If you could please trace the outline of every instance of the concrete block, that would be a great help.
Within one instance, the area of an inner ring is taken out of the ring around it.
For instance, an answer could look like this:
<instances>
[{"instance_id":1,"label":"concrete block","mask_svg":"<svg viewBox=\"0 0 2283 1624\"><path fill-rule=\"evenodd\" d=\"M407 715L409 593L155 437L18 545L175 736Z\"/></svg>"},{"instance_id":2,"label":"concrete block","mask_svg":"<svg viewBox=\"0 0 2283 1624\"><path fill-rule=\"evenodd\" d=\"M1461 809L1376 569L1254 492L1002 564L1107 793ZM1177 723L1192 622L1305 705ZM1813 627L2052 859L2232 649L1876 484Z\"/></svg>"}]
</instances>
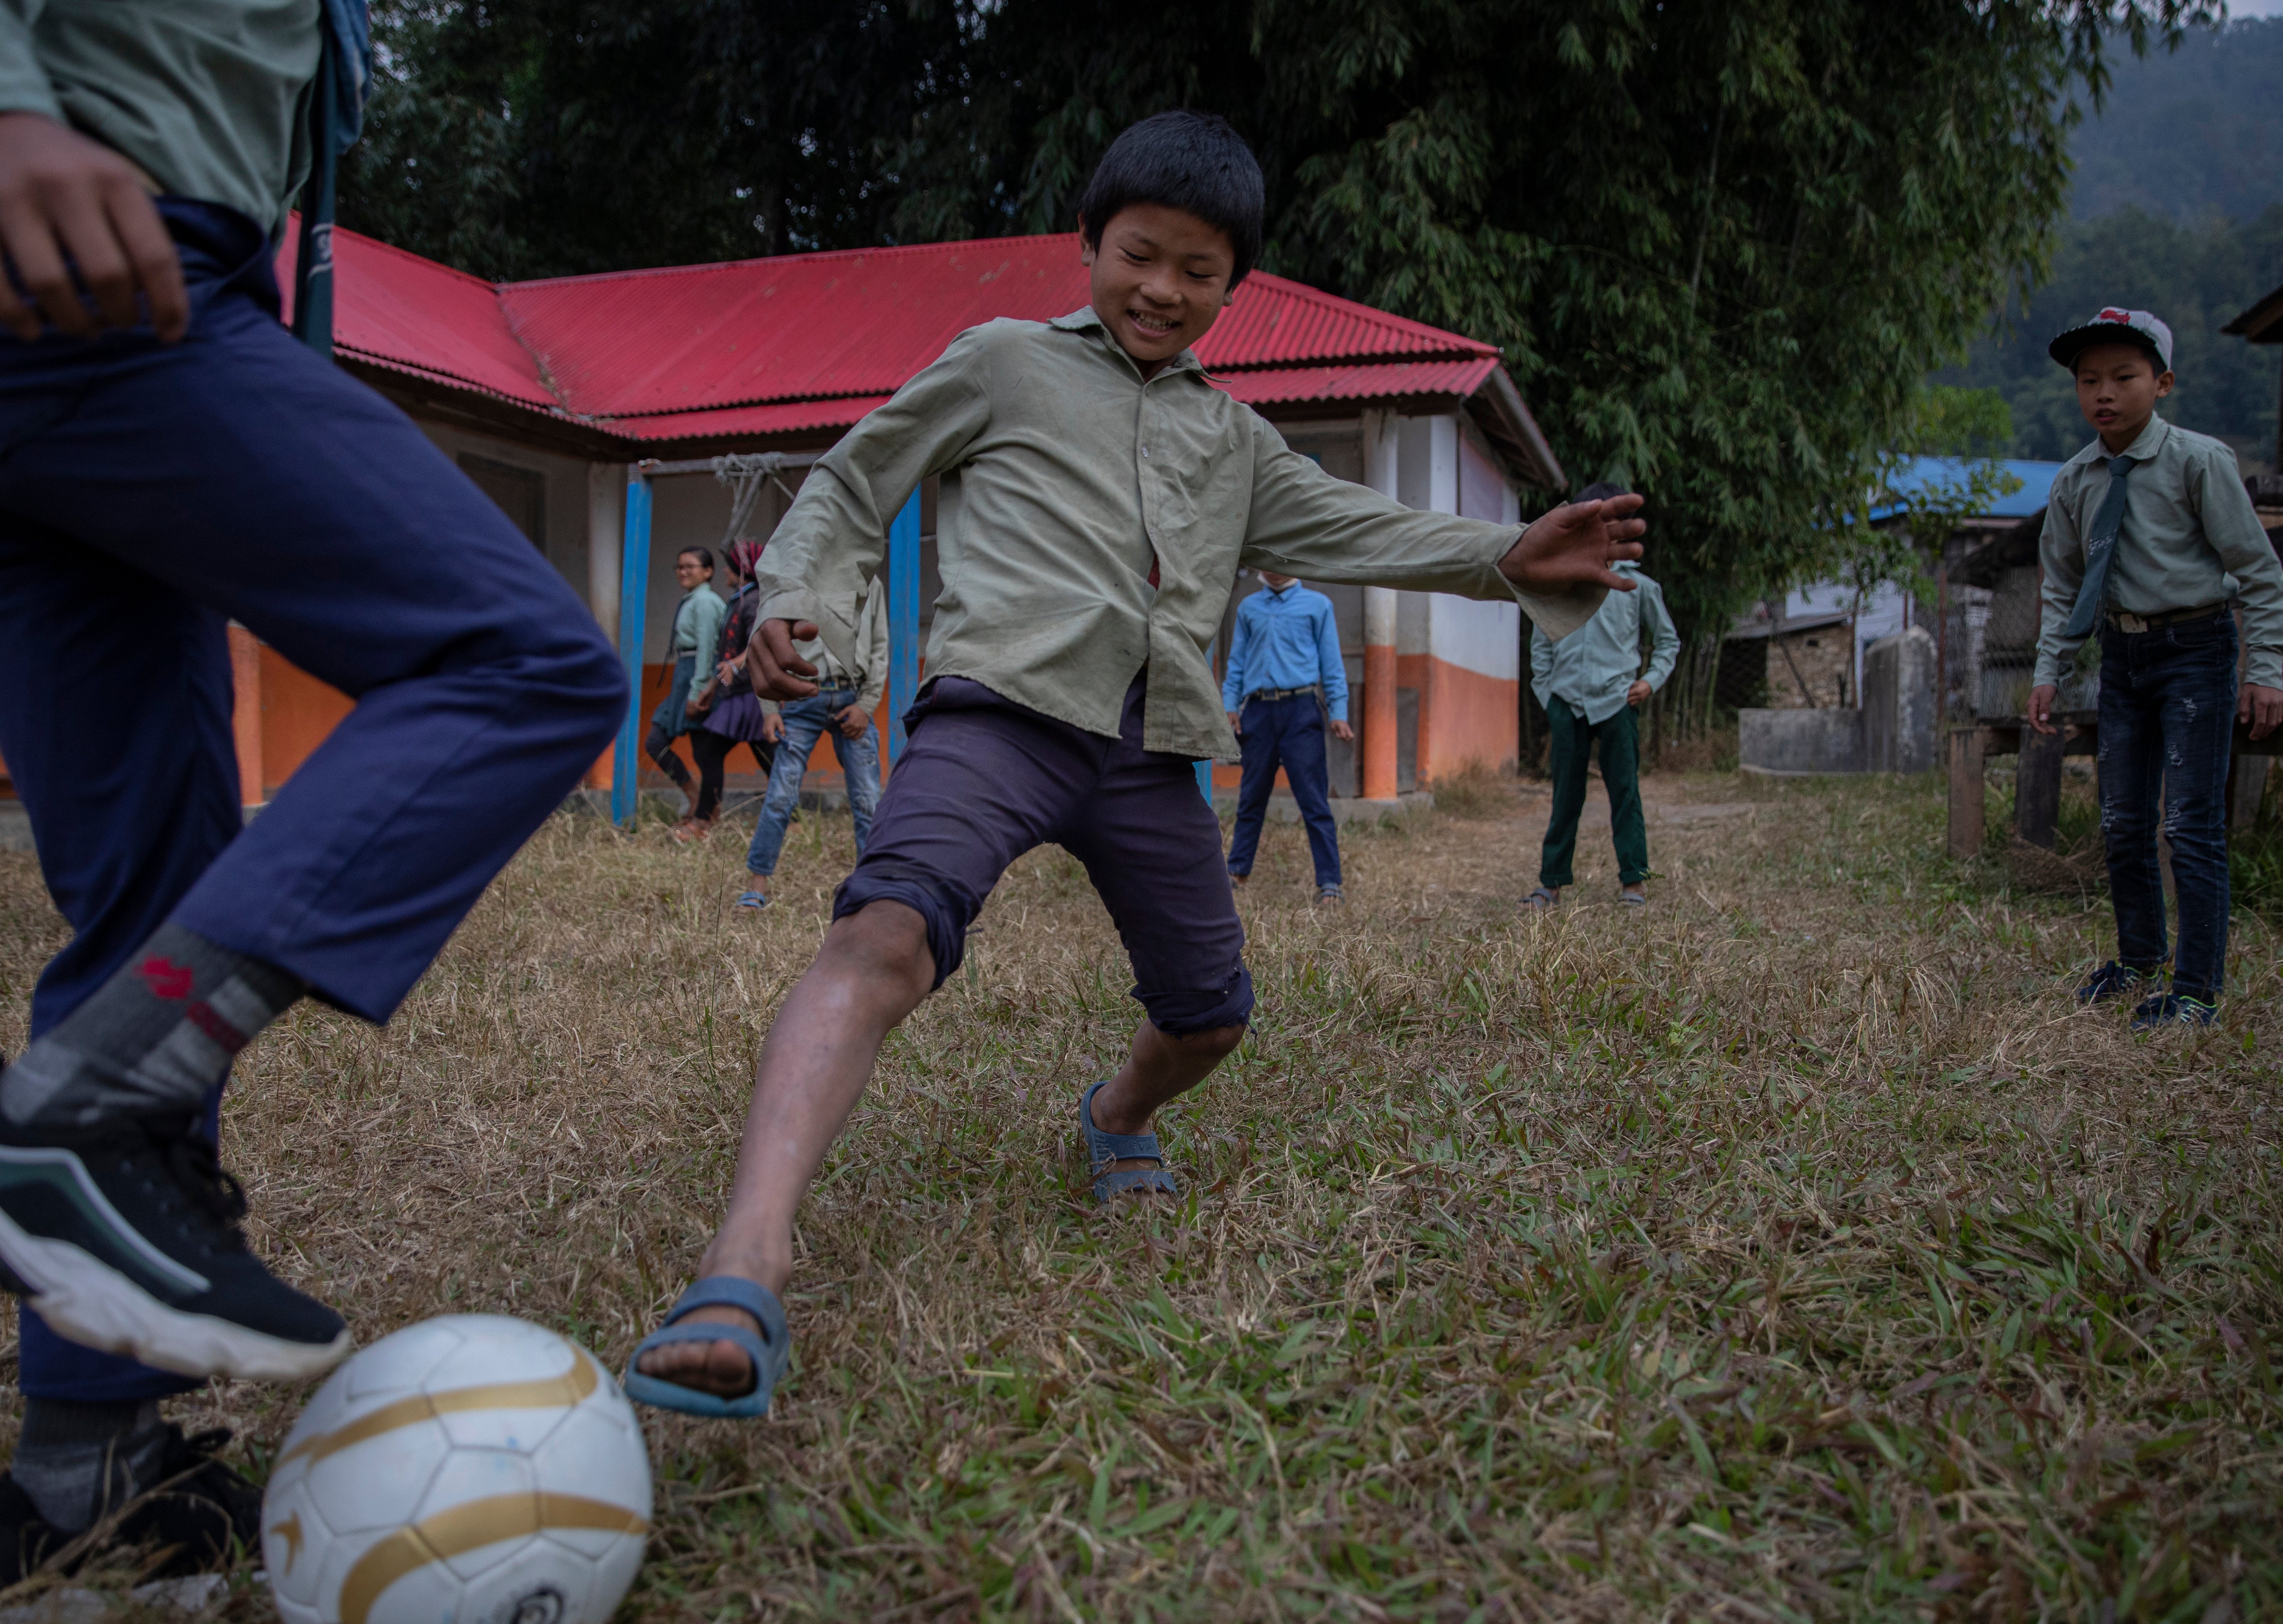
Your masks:
<instances>
[{"instance_id":1,"label":"concrete block","mask_svg":"<svg viewBox=\"0 0 2283 1624\"><path fill-rule=\"evenodd\" d=\"M1864 771L1864 712L1854 708L1791 710L1747 708L1740 711L1740 765L1743 770L1772 776L1814 776Z\"/></svg>"},{"instance_id":2,"label":"concrete block","mask_svg":"<svg viewBox=\"0 0 2283 1624\"><path fill-rule=\"evenodd\" d=\"M1936 730L1935 681L1936 650L1933 636L1922 628L1913 627L1873 642L1864 652L1863 730L1865 769L1880 772L1916 773L1931 770L1936 764Z\"/></svg>"}]
</instances>

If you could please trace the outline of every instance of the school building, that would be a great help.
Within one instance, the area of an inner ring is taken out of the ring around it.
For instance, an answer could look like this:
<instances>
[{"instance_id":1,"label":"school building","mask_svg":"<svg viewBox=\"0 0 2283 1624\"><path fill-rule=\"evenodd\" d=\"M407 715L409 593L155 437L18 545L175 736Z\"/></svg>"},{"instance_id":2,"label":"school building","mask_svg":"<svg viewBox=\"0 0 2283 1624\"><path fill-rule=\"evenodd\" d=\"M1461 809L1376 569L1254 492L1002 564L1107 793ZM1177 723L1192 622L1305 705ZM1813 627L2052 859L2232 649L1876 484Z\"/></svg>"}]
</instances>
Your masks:
<instances>
[{"instance_id":1,"label":"school building","mask_svg":"<svg viewBox=\"0 0 2283 1624\"><path fill-rule=\"evenodd\" d=\"M730 457L760 488L740 533L767 538L819 454L968 327L999 316L1045 320L1085 305L1089 293L1075 234L866 250L495 285L347 230L335 232L338 363L399 404L524 530L538 567L562 574L643 675L635 726L666 690L676 550L697 543L722 551L734 494L714 459ZM1492 347L1255 272L1198 350L1218 385L1259 410L1332 474L1369 483L1412 506L1513 522L1524 485L1558 492L1567 480ZM1516 605L1333 585L1360 741L1333 761L1335 793L1387 797L1477 762L1499 765L1515 759L1525 629ZM324 738L349 702L237 629L241 770L249 803L264 800ZM902 646L923 650L936 589L932 480L902 526L906 580L890 575ZM645 786L665 783L625 738L588 781L630 806L629 765ZM838 784L831 752L818 751L811 787ZM743 751L732 757L731 786L760 786ZM291 288L293 232L278 265Z\"/></svg>"}]
</instances>

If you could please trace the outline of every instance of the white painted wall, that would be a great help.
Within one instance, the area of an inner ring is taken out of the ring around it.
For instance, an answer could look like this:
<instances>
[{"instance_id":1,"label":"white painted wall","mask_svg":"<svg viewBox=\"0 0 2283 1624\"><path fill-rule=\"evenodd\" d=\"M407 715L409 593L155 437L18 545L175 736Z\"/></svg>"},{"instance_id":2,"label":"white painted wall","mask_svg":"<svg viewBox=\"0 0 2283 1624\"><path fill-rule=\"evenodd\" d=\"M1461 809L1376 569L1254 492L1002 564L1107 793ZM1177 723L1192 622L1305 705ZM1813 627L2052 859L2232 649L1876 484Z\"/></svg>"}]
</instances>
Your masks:
<instances>
[{"instance_id":1,"label":"white painted wall","mask_svg":"<svg viewBox=\"0 0 2283 1624\"><path fill-rule=\"evenodd\" d=\"M1491 602L1437 594L1430 596L1429 652L1451 665L1500 680L1517 680L1520 675L1521 613L1518 604ZM1518 519L1519 497L1495 464L1480 450L1455 418L1435 419L1450 427L1455 463L1452 509L1464 516L1509 524Z\"/></svg>"}]
</instances>

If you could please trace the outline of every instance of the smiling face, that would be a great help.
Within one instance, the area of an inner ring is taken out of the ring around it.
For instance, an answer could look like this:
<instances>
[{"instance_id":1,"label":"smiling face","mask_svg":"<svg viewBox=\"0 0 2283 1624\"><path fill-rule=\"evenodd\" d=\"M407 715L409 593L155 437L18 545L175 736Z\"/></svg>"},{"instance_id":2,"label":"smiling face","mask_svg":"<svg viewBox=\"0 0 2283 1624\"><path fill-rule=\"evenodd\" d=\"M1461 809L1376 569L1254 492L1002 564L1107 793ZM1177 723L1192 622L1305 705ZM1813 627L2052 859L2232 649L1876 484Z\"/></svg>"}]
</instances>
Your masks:
<instances>
[{"instance_id":1,"label":"smiling face","mask_svg":"<svg viewBox=\"0 0 2283 1624\"><path fill-rule=\"evenodd\" d=\"M1148 379L1202 337L1230 299L1235 254L1227 232L1183 210L1157 204L1132 204L1118 211L1103 228L1099 246L1084 248L1081 261L1090 269L1092 306L1101 320Z\"/></svg>"},{"instance_id":2,"label":"smiling face","mask_svg":"<svg viewBox=\"0 0 2283 1624\"><path fill-rule=\"evenodd\" d=\"M2124 451L2148 426L2157 401L2170 394L2175 379L2170 371L2159 371L2159 363L2147 349L2131 343L2092 344L2079 353L2074 369L2080 410L2112 455Z\"/></svg>"},{"instance_id":3,"label":"smiling face","mask_svg":"<svg viewBox=\"0 0 2283 1624\"><path fill-rule=\"evenodd\" d=\"M685 552L678 556L675 567L676 578L682 590L687 593L710 580L713 571L694 553Z\"/></svg>"}]
</instances>

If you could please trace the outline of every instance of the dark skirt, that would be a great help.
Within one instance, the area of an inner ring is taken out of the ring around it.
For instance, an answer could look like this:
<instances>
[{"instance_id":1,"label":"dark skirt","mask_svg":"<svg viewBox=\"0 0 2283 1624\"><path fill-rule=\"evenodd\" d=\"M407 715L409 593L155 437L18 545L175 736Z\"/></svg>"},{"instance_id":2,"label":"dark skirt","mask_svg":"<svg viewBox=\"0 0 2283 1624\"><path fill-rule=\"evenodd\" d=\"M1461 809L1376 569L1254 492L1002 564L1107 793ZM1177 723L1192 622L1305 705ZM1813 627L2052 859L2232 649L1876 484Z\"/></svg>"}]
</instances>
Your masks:
<instances>
[{"instance_id":1,"label":"dark skirt","mask_svg":"<svg viewBox=\"0 0 2283 1624\"><path fill-rule=\"evenodd\" d=\"M764 714L760 699L749 691L733 694L716 702L701 724L706 730L736 741L759 746L763 742L762 727Z\"/></svg>"}]
</instances>

